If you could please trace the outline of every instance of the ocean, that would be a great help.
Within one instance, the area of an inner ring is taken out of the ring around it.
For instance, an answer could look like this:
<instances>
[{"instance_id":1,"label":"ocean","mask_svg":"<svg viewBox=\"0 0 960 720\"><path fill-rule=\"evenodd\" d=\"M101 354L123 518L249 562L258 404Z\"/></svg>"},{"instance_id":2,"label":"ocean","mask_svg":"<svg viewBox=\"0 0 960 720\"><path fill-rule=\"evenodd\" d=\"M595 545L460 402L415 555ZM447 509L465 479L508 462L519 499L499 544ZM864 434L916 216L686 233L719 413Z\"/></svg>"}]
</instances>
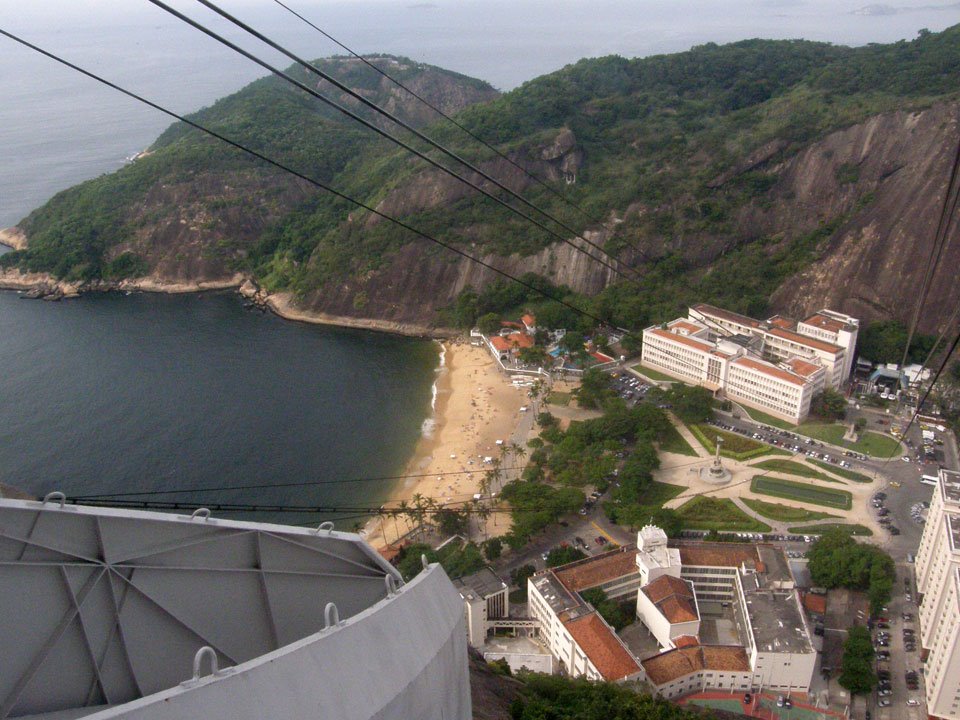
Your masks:
<instances>
[{"instance_id":1,"label":"ocean","mask_svg":"<svg viewBox=\"0 0 960 720\"><path fill-rule=\"evenodd\" d=\"M236 296L102 296L61 303L28 302L0 291L0 480L39 493L57 489L73 495L140 490L167 490L323 480L316 487L184 494L181 499L255 502L375 503L386 494L390 483L338 481L394 474L402 468L428 421L437 354L432 343L377 334L301 325L243 310ZM289 0L295 8L356 50L402 55L484 79L504 91L584 57L618 54L632 57L683 50L702 42L727 42L751 37L798 38L853 44L912 38L920 28L940 30L956 21L958 4L930 5L928 0L903 0L894 6L860 0L425 0L327 2ZM0 228L13 225L59 190L116 169L146 146L169 124L168 119L0 36ZM261 70L146 3L129 0L34 0L0 5L0 26L180 112L194 111L262 75ZM343 52L274 4L260 0L223 0L222 5L304 56L320 57ZM228 24L187 0L172 0L173 5L249 46ZM275 65L289 63L266 52Z\"/></svg>"},{"instance_id":2,"label":"ocean","mask_svg":"<svg viewBox=\"0 0 960 720\"><path fill-rule=\"evenodd\" d=\"M431 409L431 388L439 358L436 343L388 335L289 322L272 315L244 309L233 292L190 296L105 294L57 303L23 300L17 293L1 292L0 309L0 481L41 495L58 489L71 496L113 493L280 484L318 480L317 485L194 493L170 493L144 499L204 502L311 504L376 507L384 500L395 482L373 479L397 474L410 457ZM286 521L316 520L320 515L282 517Z\"/></svg>"}]
</instances>

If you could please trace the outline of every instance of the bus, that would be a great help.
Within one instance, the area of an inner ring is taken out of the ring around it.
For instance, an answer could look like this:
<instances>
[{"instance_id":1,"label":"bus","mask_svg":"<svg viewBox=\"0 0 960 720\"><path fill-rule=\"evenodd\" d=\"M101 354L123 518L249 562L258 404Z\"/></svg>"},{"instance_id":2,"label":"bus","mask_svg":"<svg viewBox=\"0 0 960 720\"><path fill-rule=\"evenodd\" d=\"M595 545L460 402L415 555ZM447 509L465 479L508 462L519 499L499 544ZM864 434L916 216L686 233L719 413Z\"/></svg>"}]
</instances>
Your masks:
<instances>
[{"instance_id":1,"label":"bus","mask_svg":"<svg viewBox=\"0 0 960 720\"><path fill-rule=\"evenodd\" d=\"M931 485L937 485L938 481L938 476L934 475L922 475L920 479L920 483Z\"/></svg>"}]
</instances>

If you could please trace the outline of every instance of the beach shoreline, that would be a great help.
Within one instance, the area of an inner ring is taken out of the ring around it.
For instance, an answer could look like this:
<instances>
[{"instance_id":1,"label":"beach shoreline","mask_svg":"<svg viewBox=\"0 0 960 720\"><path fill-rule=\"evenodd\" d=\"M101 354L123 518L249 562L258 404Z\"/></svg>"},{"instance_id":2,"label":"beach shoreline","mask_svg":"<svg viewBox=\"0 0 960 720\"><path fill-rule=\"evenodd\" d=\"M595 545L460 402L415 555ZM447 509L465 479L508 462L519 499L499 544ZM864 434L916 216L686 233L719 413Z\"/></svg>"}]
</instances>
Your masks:
<instances>
[{"instance_id":1,"label":"beach shoreline","mask_svg":"<svg viewBox=\"0 0 960 720\"><path fill-rule=\"evenodd\" d=\"M483 473L492 466L483 459L500 457L515 431L522 415L520 408L528 404L527 388L518 388L508 382L485 349L462 341L442 342L443 363L438 369L435 407L415 448L402 474L407 477L394 488L383 505L385 509L396 509L403 500L410 504L416 494L445 505L468 505L479 491ZM394 542L413 527L406 518L373 517L367 523L363 538L374 547L382 547Z\"/></svg>"}]
</instances>

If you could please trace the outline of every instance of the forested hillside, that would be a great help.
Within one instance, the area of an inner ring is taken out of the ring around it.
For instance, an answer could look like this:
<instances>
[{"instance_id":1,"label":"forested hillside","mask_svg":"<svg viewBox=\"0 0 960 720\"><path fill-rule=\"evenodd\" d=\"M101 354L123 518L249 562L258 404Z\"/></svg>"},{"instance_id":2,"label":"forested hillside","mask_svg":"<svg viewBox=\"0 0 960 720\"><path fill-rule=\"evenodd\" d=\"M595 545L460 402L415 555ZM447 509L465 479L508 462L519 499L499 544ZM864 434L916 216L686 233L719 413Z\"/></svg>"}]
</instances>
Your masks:
<instances>
[{"instance_id":1,"label":"forested hillside","mask_svg":"<svg viewBox=\"0 0 960 720\"><path fill-rule=\"evenodd\" d=\"M771 309L800 313L824 303L867 318L905 318L907 302L922 275L957 142L956 96L960 86L960 26L905 42L852 49L813 42L751 40L723 46L708 44L684 53L631 60L619 57L585 60L499 96L484 83L402 59L382 58L376 62L452 113L465 125L579 206L561 200L355 61L326 60L323 67L426 131L620 259L620 276L392 145L276 79L263 79L196 115L196 119L500 268L565 292L572 301L621 326L636 327L673 315L687 302L703 299L756 315ZM241 272L303 312L411 323L423 328L470 324L482 312L532 304L544 316L573 325L577 320L531 292L499 284L493 274L384 221L220 145L186 126L174 125L150 148L150 154L118 172L62 192L19 224L29 239L29 249L4 256L2 263L67 278L112 280L143 275L170 280L211 279ZM934 284L934 302L947 312L960 291L948 280ZM935 310L924 317L929 330L941 319ZM960 262L960 246L946 252Z\"/></svg>"}]
</instances>

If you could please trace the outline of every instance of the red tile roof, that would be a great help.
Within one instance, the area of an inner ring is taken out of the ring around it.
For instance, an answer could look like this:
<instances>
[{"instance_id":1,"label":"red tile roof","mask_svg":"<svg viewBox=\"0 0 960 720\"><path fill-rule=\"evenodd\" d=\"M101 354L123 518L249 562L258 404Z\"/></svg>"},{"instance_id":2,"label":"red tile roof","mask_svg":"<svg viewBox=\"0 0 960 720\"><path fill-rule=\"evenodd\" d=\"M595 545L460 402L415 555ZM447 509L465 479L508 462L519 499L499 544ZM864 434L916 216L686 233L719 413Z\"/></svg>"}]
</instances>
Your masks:
<instances>
[{"instance_id":1,"label":"red tile roof","mask_svg":"<svg viewBox=\"0 0 960 720\"><path fill-rule=\"evenodd\" d=\"M678 648L694 647L699 645L699 640L696 636L688 635L682 635L673 639L674 645Z\"/></svg>"},{"instance_id":2,"label":"red tile roof","mask_svg":"<svg viewBox=\"0 0 960 720\"><path fill-rule=\"evenodd\" d=\"M642 588L645 594L650 598L652 602L656 603L672 595L676 595L692 598L694 595L687 582L679 578L668 575L662 575Z\"/></svg>"},{"instance_id":3,"label":"red tile roof","mask_svg":"<svg viewBox=\"0 0 960 720\"><path fill-rule=\"evenodd\" d=\"M595 611L572 620L565 621L564 625L574 640L606 681L617 681L639 673L641 669L640 665L625 648L610 628L602 620Z\"/></svg>"},{"instance_id":4,"label":"red tile roof","mask_svg":"<svg viewBox=\"0 0 960 720\"><path fill-rule=\"evenodd\" d=\"M507 341L504 337L499 336L495 336L490 339L490 341L494 348L500 352L507 352L511 350L512 344Z\"/></svg>"},{"instance_id":5,"label":"red tile roof","mask_svg":"<svg viewBox=\"0 0 960 720\"><path fill-rule=\"evenodd\" d=\"M623 548L565 565L555 569L554 573L558 580L571 592L578 592L633 573L638 572L635 548L631 545Z\"/></svg>"},{"instance_id":6,"label":"red tile roof","mask_svg":"<svg viewBox=\"0 0 960 720\"><path fill-rule=\"evenodd\" d=\"M738 567L745 563L756 565L761 561L755 545L728 543L699 543L695 545L683 545L679 546L681 561L682 565L689 565L707 567Z\"/></svg>"},{"instance_id":7,"label":"red tile roof","mask_svg":"<svg viewBox=\"0 0 960 720\"><path fill-rule=\"evenodd\" d=\"M691 308L705 315L709 315L731 322L733 322L754 328L759 327L760 323L755 319L730 311L725 310L708 304L700 303Z\"/></svg>"},{"instance_id":8,"label":"red tile roof","mask_svg":"<svg viewBox=\"0 0 960 720\"><path fill-rule=\"evenodd\" d=\"M804 377L809 377L817 373L817 371L821 370L821 366L805 361L799 358L793 358L785 362L795 373Z\"/></svg>"},{"instance_id":9,"label":"red tile roof","mask_svg":"<svg viewBox=\"0 0 960 720\"><path fill-rule=\"evenodd\" d=\"M764 374L790 383L795 385L802 386L808 382L805 379L787 371L768 364L764 362L745 357L741 357L732 361L731 365L736 365L749 368Z\"/></svg>"},{"instance_id":10,"label":"red tile roof","mask_svg":"<svg viewBox=\"0 0 960 720\"><path fill-rule=\"evenodd\" d=\"M516 348L527 348L535 346L535 340L529 334L516 332L505 336L493 336L490 341L493 346L500 352L506 352Z\"/></svg>"},{"instance_id":11,"label":"red tile roof","mask_svg":"<svg viewBox=\"0 0 960 720\"><path fill-rule=\"evenodd\" d=\"M750 666L744 648L737 646L691 646L670 650L645 660L641 663L649 679L656 685L663 685L695 672L706 670L726 672L750 672Z\"/></svg>"},{"instance_id":12,"label":"red tile roof","mask_svg":"<svg viewBox=\"0 0 960 720\"><path fill-rule=\"evenodd\" d=\"M846 324L840 320L823 315L819 313L816 313L802 322L805 324L810 325L834 332L838 332L844 329Z\"/></svg>"},{"instance_id":13,"label":"red tile roof","mask_svg":"<svg viewBox=\"0 0 960 720\"><path fill-rule=\"evenodd\" d=\"M641 589L644 593L671 624L698 621L699 617L694 601L694 594L688 582L672 576L663 575Z\"/></svg>"},{"instance_id":14,"label":"red tile roof","mask_svg":"<svg viewBox=\"0 0 960 720\"><path fill-rule=\"evenodd\" d=\"M810 612L822 615L826 615L826 597L827 596L809 593L805 593L803 596L803 605Z\"/></svg>"},{"instance_id":15,"label":"red tile roof","mask_svg":"<svg viewBox=\"0 0 960 720\"><path fill-rule=\"evenodd\" d=\"M841 348L836 345L788 330L777 328L771 328L768 333L777 337L805 346L836 354L840 352Z\"/></svg>"},{"instance_id":16,"label":"red tile roof","mask_svg":"<svg viewBox=\"0 0 960 720\"><path fill-rule=\"evenodd\" d=\"M521 318L522 323L526 326L530 327L535 326L535 316L531 314L524 314Z\"/></svg>"},{"instance_id":17,"label":"red tile roof","mask_svg":"<svg viewBox=\"0 0 960 720\"><path fill-rule=\"evenodd\" d=\"M694 334L703 330L704 328L682 319L678 320L675 320L667 326L671 330L677 329L680 330L685 330L689 333Z\"/></svg>"},{"instance_id":18,"label":"red tile roof","mask_svg":"<svg viewBox=\"0 0 960 720\"><path fill-rule=\"evenodd\" d=\"M795 323L788 318L779 315L775 315L766 321L773 326L785 329L791 329L795 327Z\"/></svg>"}]
</instances>

